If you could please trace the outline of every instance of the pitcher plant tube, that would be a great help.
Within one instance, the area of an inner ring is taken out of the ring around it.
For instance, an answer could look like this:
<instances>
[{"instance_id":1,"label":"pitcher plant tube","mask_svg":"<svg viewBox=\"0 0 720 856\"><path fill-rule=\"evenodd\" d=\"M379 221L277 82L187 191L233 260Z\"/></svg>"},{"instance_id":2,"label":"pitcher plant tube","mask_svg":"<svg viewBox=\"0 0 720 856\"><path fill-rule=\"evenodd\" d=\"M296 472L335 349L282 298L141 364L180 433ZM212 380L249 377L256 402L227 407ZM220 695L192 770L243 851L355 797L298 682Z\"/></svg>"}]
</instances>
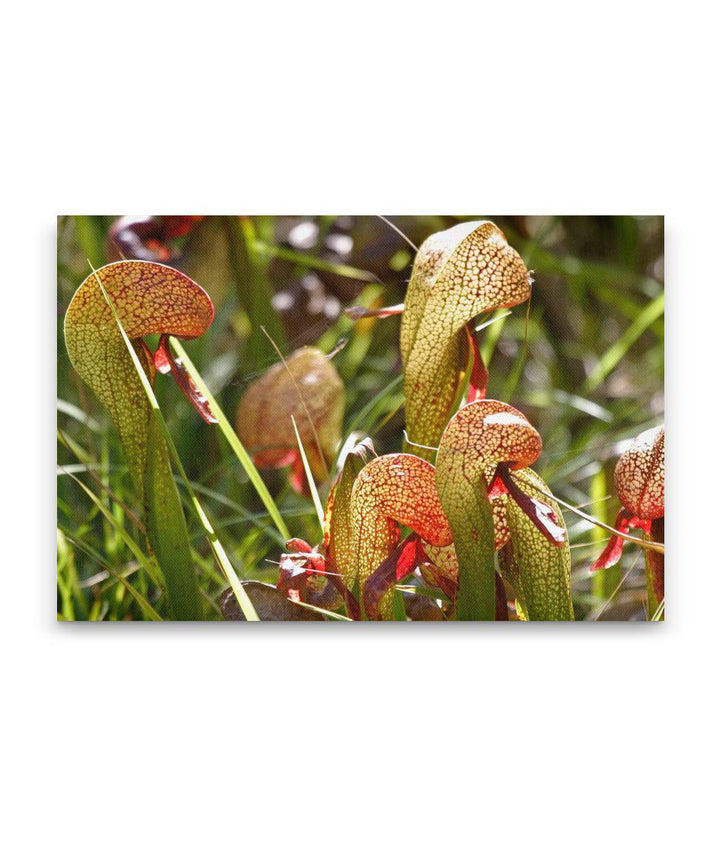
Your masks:
<instances>
[{"instance_id":1,"label":"pitcher plant tube","mask_svg":"<svg viewBox=\"0 0 720 856\"><path fill-rule=\"evenodd\" d=\"M485 397L487 374L481 360L471 323L476 316L491 310L517 305L529 299L532 279L519 254L509 245L500 229L490 221L472 221L432 235L421 245L416 257L406 295L400 333L400 348L405 372L404 381L407 432L411 441L423 446L436 447L450 417L468 367L471 350L474 356L471 380L470 399ZM427 450L418 449L418 454L427 458Z\"/></svg>"},{"instance_id":2,"label":"pitcher plant tube","mask_svg":"<svg viewBox=\"0 0 720 856\"><path fill-rule=\"evenodd\" d=\"M439 498L450 524L458 561L457 617L461 620L492 620L495 614L495 552L499 551L499 567L502 577L514 587L519 615L530 620L573 620L570 584L570 557L567 533L559 506L547 496L549 490L541 478L528 466L537 460L542 450L541 436L522 413L509 405L493 400L479 400L463 406L450 421L441 439L437 457L436 474Z\"/></svg>"},{"instance_id":3,"label":"pitcher plant tube","mask_svg":"<svg viewBox=\"0 0 720 856\"><path fill-rule=\"evenodd\" d=\"M213 321L214 309L211 300L200 286L180 272L161 264L142 261L121 261L112 263L93 272L78 288L67 310L64 327L66 346L73 366L109 412L119 435L132 480L145 508L149 541L163 575L173 615L176 619L197 619L203 616L203 606L191 553L186 524L172 472L169 453L161 427L149 403L117 322L121 323L151 384L155 381L156 371L171 372L190 402L206 422L215 421L205 399L195 386L182 364L169 350L167 338L171 335L184 339L193 339L203 334ZM158 348L154 355L143 338L160 333Z\"/></svg>"}]
</instances>

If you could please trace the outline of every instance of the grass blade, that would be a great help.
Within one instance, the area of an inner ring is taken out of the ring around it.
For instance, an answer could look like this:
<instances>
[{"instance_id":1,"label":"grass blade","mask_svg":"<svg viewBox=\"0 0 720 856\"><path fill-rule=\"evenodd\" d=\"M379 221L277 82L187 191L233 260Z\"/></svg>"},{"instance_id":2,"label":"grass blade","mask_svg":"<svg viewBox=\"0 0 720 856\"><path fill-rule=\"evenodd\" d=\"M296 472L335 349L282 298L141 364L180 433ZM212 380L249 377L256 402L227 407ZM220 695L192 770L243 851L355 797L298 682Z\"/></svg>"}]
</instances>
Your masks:
<instances>
[{"instance_id":1,"label":"grass blade","mask_svg":"<svg viewBox=\"0 0 720 856\"><path fill-rule=\"evenodd\" d=\"M348 434L357 429L367 421L371 422L375 420L379 414L375 411L380 411L384 402L385 397L387 396L402 384L403 379L402 375L399 375L392 380L371 399L358 413L351 421L347 429ZM362 433L372 433L367 430Z\"/></svg>"},{"instance_id":2,"label":"grass blade","mask_svg":"<svg viewBox=\"0 0 720 856\"><path fill-rule=\"evenodd\" d=\"M87 495L96 506L111 526L119 535L138 563L144 567L152 579L157 579L158 574L152 563L152 559L148 557L126 530L106 507L97 495L80 480L62 467L68 477L72 479Z\"/></svg>"},{"instance_id":3,"label":"grass blade","mask_svg":"<svg viewBox=\"0 0 720 856\"><path fill-rule=\"evenodd\" d=\"M158 613L141 593L121 575L117 573L112 569L103 564L104 569L118 582L120 583L137 602L146 618L152 621L164 621Z\"/></svg>"},{"instance_id":4,"label":"grass blade","mask_svg":"<svg viewBox=\"0 0 720 856\"><path fill-rule=\"evenodd\" d=\"M586 394L596 389L650 325L664 313L664 293L661 293L642 310L623 333L603 355L594 369L588 376L581 391Z\"/></svg>"},{"instance_id":5,"label":"grass blade","mask_svg":"<svg viewBox=\"0 0 720 856\"><path fill-rule=\"evenodd\" d=\"M85 426L90 430L97 433L101 430L100 424L92 417L74 404L63 400L57 397L56 403L57 407L57 411L73 418Z\"/></svg>"},{"instance_id":6,"label":"grass blade","mask_svg":"<svg viewBox=\"0 0 720 856\"><path fill-rule=\"evenodd\" d=\"M352 621L352 619L346 616L331 611L315 605L300 601L292 601L298 606L323 615L333 620L342 621Z\"/></svg>"},{"instance_id":7,"label":"grass blade","mask_svg":"<svg viewBox=\"0 0 720 856\"><path fill-rule=\"evenodd\" d=\"M314 256L295 251L282 247L271 245L256 239L254 246L258 253L268 258L278 258L297 263L309 268L329 272L340 276L365 282L379 283L378 277L371 272L340 263L336 263Z\"/></svg>"},{"instance_id":8,"label":"grass blade","mask_svg":"<svg viewBox=\"0 0 720 856\"><path fill-rule=\"evenodd\" d=\"M319 521L321 533L322 534L324 523L324 509L320 499L304 448L298 431L294 416L291 415L291 418L303 464L310 489L311 494L317 516Z\"/></svg>"}]
</instances>

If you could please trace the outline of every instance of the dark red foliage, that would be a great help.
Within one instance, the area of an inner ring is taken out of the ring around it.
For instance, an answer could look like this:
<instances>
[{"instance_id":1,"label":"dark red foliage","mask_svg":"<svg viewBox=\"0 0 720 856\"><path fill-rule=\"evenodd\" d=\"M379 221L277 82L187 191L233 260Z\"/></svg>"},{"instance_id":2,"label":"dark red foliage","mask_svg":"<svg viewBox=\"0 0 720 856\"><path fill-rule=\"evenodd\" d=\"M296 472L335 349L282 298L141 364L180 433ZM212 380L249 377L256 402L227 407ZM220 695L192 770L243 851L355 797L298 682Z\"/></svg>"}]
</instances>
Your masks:
<instances>
[{"instance_id":1,"label":"dark red foliage","mask_svg":"<svg viewBox=\"0 0 720 856\"><path fill-rule=\"evenodd\" d=\"M170 352L167 334L163 334L160 338L158 346L154 356L154 363L157 370L163 374L171 372L185 396L206 423L213 424L218 421L212 412L207 400L195 384L181 361Z\"/></svg>"},{"instance_id":2,"label":"dark red foliage","mask_svg":"<svg viewBox=\"0 0 720 856\"><path fill-rule=\"evenodd\" d=\"M525 493L519 486L513 478L508 463L500 462L497 467L494 478L491 482L488 496L492 493L496 496L503 492L497 484L498 480L502 483L507 492L549 542L559 546L565 543L566 537L565 529L560 525L553 509L545 503Z\"/></svg>"},{"instance_id":3,"label":"dark red foliage","mask_svg":"<svg viewBox=\"0 0 720 856\"><path fill-rule=\"evenodd\" d=\"M616 564L621 557L625 540L621 535L613 534L599 557L590 567L590 572L608 568ZM629 528L638 528L648 534L651 530L652 521L641 519L631 513L622 506L616 517L614 528L625 534L629 532Z\"/></svg>"},{"instance_id":4,"label":"dark red foliage","mask_svg":"<svg viewBox=\"0 0 720 856\"><path fill-rule=\"evenodd\" d=\"M421 539L418 535L413 533L399 543L392 552L378 567L366 581L363 591L363 601L366 617L372 620L381 620L380 603L383 596L390 590L392 586L410 573L419 565L428 560L423 548Z\"/></svg>"},{"instance_id":5,"label":"dark red foliage","mask_svg":"<svg viewBox=\"0 0 720 856\"><path fill-rule=\"evenodd\" d=\"M503 580L501 576L496 571L495 578L496 589L495 612L495 621L509 621L507 596Z\"/></svg>"},{"instance_id":6,"label":"dark red foliage","mask_svg":"<svg viewBox=\"0 0 720 856\"><path fill-rule=\"evenodd\" d=\"M333 568L328 567L325 556L311 547L307 542L299 538L293 538L286 542L287 550L292 551L281 555L280 573L276 587L292 600L307 603L330 610L337 606L340 599L344 600L349 617L358 621L361 616L360 607L355 597L347 589L340 575Z\"/></svg>"},{"instance_id":7,"label":"dark red foliage","mask_svg":"<svg viewBox=\"0 0 720 856\"><path fill-rule=\"evenodd\" d=\"M157 216L148 215L137 217L125 216L118 219L113 223L108 236L108 257L112 260L130 259L166 263L172 261L176 254L167 241L187 235L204 216L179 216L175 215Z\"/></svg>"},{"instance_id":8,"label":"dark red foliage","mask_svg":"<svg viewBox=\"0 0 720 856\"><path fill-rule=\"evenodd\" d=\"M485 399L486 396L489 373L482 357L476 335L471 323L466 326L473 357L472 369L469 384L468 395L467 399L468 403L472 402L478 399Z\"/></svg>"}]
</instances>

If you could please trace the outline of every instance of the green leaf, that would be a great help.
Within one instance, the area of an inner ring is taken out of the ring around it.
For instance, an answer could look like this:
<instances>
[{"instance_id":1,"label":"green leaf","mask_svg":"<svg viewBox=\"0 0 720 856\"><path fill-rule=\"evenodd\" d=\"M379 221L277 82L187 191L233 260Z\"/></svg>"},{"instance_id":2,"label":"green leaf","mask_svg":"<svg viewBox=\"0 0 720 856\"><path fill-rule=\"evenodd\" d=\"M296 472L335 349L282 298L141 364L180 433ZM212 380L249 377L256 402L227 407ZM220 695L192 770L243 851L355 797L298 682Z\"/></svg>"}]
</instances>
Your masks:
<instances>
[{"instance_id":1,"label":"green leaf","mask_svg":"<svg viewBox=\"0 0 720 856\"><path fill-rule=\"evenodd\" d=\"M371 425L378 420L378 418L387 412L392 412L397 406L391 394L402 382L402 377L399 376L394 378L369 401L352 419L347 429L349 433L357 429L369 432L370 430L367 426Z\"/></svg>"},{"instance_id":2,"label":"green leaf","mask_svg":"<svg viewBox=\"0 0 720 856\"><path fill-rule=\"evenodd\" d=\"M582 393L587 394L595 390L620 361L640 337L664 312L664 291L643 308L627 328L602 356L593 370L588 376L582 388Z\"/></svg>"},{"instance_id":3,"label":"green leaf","mask_svg":"<svg viewBox=\"0 0 720 856\"><path fill-rule=\"evenodd\" d=\"M92 491L81 481L71 474L66 474L84 491L113 529L117 532L136 560L148 573L153 580L157 577L157 573L151 557L147 556L126 530L105 506L97 495Z\"/></svg>"},{"instance_id":4,"label":"green leaf","mask_svg":"<svg viewBox=\"0 0 720 856\"><path fill-rule=\"evenodd\" d=\"M109 567L104 566L108 573L119 583L123 586L138 604L146 619L153 621L163 621L162 617L158 613L141 593L123 576L117 573Z\"/></svg>"},{"instance_id":5,"label":"green leaf","mask_svg":"<svg viewBox=\"0 0 720 856\"><path fill-rule=\"evenodd\" d=\"M364 282L378 282L376 274L344 264L329 261L313 255L298 252L288 248L271 245L259 240L255 240L254 249L258 254L267 258L278 258L297 263L311 269L327 271L336 275Z\"/></svg>"},{"instance_id":6,"label":"green leaf","mask_svg":"<svg viewBox=\"0 0 720 856\"><path fill-rule=\"evenodd\" d=\"M261 328L264 327L283 352L287 350L286 339L281 320L272 305L273 291L268 272L268 260L259 252L254 220L248 217L233 217L228 220L231 237L231 244L234 266L238 277L239 296L244 305L251 324L249 345L246 356L250 370L257 370L265 363L267 352L267 343Z\"/></svg>"},{"instance_id":7,"label":"green leaf","mask_svg":"<svg viewBox=\"0 0 720 856\"><path fill-rule=\"evenodd\" d=\"M106 259L105 242L105 230L96 217L78 215L73 218L76 231L76 235L78 243L86 257L90 260L92 265L99 267Z\"/></svg>"},{"instance_id":8,"label":"green leaf","mask_svg":"<svg viewBox=\"0 0 720 856\"><path fill-rule=\"evenodd\" d=\"M291 416L292 423L296 438L299 452L311 495L321 531L322 531L324 522L324 511L319 496L312 471L298 429L294 416Z\"/></svg>"}]
</instances>

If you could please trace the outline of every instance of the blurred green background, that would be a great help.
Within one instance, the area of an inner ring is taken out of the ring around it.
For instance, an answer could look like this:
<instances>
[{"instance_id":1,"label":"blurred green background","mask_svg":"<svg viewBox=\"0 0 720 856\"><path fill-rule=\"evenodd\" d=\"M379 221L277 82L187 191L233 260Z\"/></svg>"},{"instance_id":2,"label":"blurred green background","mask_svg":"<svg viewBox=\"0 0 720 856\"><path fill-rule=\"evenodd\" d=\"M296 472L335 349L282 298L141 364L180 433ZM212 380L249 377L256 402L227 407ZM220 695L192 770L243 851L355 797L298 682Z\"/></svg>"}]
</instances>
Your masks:
<instances>
[{"instance_id":1,"label":"blurred green background","mask_svg":"<svg viewBox=\"0 0 720 856\"><path fill-rule=\"evenodd\" d=\"M111 419L71 367L64 345L61 322L74 292L91 270L121 256L162 260L187 273L210 293L217 311L209 333L184 345L232 423L246 385L278 359L261 327L265 327L285 355L302 344L316 344L328 353L339 347L334 360L347 388L345 434L371 435L379 454L401 449L403 420L398 317L355 324L341 314L350 305L376 306L402 303L416 247L430 234L469 219L493 219L535 273L529 315L524 305L482 331L482 348L490 370L488 397L507 401L525 413L544 438L544 451L536 468L558 497L611 525L619 508L611 480L615 461L629 439L663 421L663 218L654 216L387 216L405 237L375 216L203 217L179 225L180 218L119 221L119 216L63 216L58 219L58 616L67 619L119 620L143 618L136 601L122 580L130 582L162 616L164 596L134 561L117 532L70 476L78 477L100 497L115 520L143 544L139 509ZM241 578L275 582L282 542L233 454L215 427L204 425L173 383L157 378L156 393L189 476ZM591 578L588 569L608 534L568 510L576 615L577 619L645 619L644 563L639 548L627 548L620 564ZM262 472L293 535L318 542L317 522L310 502L289 489L285 472ZM219 619L218 597L226 586L192 514L186 514L210 616Z\"/></svg>"}]
</instances>

